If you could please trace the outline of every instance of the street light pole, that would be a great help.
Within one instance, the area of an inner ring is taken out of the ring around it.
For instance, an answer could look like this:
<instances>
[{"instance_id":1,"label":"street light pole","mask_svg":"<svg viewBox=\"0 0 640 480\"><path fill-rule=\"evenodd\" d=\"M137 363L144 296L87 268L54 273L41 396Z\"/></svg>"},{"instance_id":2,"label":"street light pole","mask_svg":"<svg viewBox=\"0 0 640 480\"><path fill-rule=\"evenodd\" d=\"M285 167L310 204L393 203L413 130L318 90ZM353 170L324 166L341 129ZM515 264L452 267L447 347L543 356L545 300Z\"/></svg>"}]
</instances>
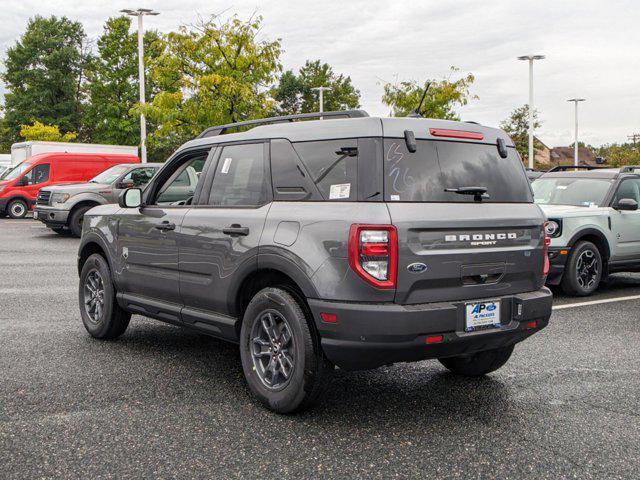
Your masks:
<instances>
[{"instance_id":1,"label":"street light pole","mask_svg":"<svg viewBox=\"0 0 640 480\"><path fill-rule=\"evenodd\" d=\"M143 42L144 38L143 21L143 16L148 15L156 16L160 13L152 10L140 8L136 10L128 9L124 9L119 12L132 16L136 16L138 19L138 54L139 84L139 102L142 109L145 103L144 52L144 46ZM140 150L142 163L147 163L146 137L146 120L144 114L141 109L140 120Z\"/></svg>"},{"instance_id":2,"label":"street light pole","mask_svg":"<svg viewBox=\"0 0 640 480\"><path fill-rule=\"evenodd\" d=\"M315 87L310 90L318 91L319 93L319 112L323 114L323 92L325 91L329 91L332 89L329 87L322 86L318 87Z\"/></svg>"},{"instance_id":3,"label":"street light pole","mask_svg":"<svg viewBox=\"0 0 640 480\"><path fill-rule=\"evenodd\" d=\"M533 102L534 104L533 85L533 64L534 60L540 60L546 57L543 55L527 55L518 57L518 60L527 60L529 63L529 112L528 143L528 166L532 171L534 167L534 110Z\"/></svg>"},{"instance_id":4,"label":"street light pole","mask_svg":"<svg viewBox=\"0 0 640 480\"><path fill-rule=\"evenodd\" d=\"M587 100L583 98L574 98L566 100L569 102L574 102L575 112L575 123L574 144L574 166L578 166L578 103Z\"/></svg>"}]
</instances>

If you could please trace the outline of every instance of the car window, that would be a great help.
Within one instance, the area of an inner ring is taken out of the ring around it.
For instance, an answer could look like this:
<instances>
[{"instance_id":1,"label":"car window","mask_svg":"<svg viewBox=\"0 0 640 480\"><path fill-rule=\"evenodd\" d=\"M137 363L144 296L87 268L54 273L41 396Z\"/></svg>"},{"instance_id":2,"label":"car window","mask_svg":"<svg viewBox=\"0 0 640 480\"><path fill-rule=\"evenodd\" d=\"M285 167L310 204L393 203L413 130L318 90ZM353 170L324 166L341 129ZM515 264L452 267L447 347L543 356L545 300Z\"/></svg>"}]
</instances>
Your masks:
<instances>
[{"instance_id":1,"label":"car window","mask_svg":"<svg viewBox=\"0 0 640 480\"><path fill-rule=\"evenodd\" d=\"M2 175L2 180L13 180L17 178L31 166L31 163L25 161L21 163L16 166L9 169Z\"/></svg>"},{"instance_id":2,"label":"car window","mask_svg":"<svg viewBox=\"0 0 640 480\"><path fill-rule=\"evenodd\" d=\"M534 194L535 203L546 205L570 205L588 207L593 205L600 206L603 202L607 193L611 186L612 180L608 179L589 178L569 176L565 177L547 177L543 176L531 183Z\"/></svg>"},{"instance_id":3,"label":"car window","mask_svg":"<svg viewBox=\"0 0 640 480\"><path fill-rule=\"evenodd\" d=\"M346 139L344 140L336 140L309 142L297 142L293 144L294 147L324 199L334 201L353 201L357 199L357 139Z\"/></svg>"},{"instance_id":4,"label":"car window","mask_svg":"<svg viewBox=\"0 0 640 480\"><path fill-rule=\"evenodd\" d=\"M113 182L129 168L128 166L124 165L115 165L106 170L92 178L88 183L106 184L110 184Z\"/></svg>"},{"instance_id":5,"label":"car window","mask_svg":"<svg viewBox=\"0 0 640 480\"><path fill-rule=\"evenodd\" d=\"M203 169L209 152L203 152L189 159L178 168L160 188L156 201L157 204L162 205L174 204L179 205L189 204L195 194L199 174Z\"/></svg>"},{"instance_id":6,"label":"car window","mask_svg":"<svg viewBox=\"0 0 640 480\"><path fill-rule=\"evenodd\" d=\"M640 179L634 178L630 178L628 179L624 179L620 184L617 189L613 201L613 205L617 204L620 199L626 198L634 200L640 205Z\"/></svg>"},{"instance_id":7,"label":"car window","mask_svg":"<svg viewBox=\"0 0 640 480\"><path fill-rule=\"evenodd\" d=\"M265 180L265 170L264 147L263 143L252 144L234 145L224 147L219 158L212 185L208 203L210 205L245 206L257 206L262 205L266 202L267 194L267 188Z\"/></svg>"},{"instance_id":8,"label":"car window","mask_svg":"<svg viewBox=\"0 0 640 480\"><path fill-rule=\"evenodd\" d=\"M502 158L495 145L464 142L418 140L416 152L409 152L404 139L385 139L384 145L385 193L385 201L432 202L474 202L474 195L463 195L444 190L465 187L486 187L488 197L483 202L528 203L533 201L529 184L517 152L512 148L507 148L507 158Z\"/></svg>"},{"instance_id":9,"label":"car window","mask_svg":"<svg viewBox=\"0 0 640 480\"><path fill-rule=\"evenodd\" d=\"M26 184L31 185L39 184L47 181L49 177L50 168L50 164L40 164L35 166L32 170L25 174Z\"/></svg>"},{"instance_id":10,"label":"car window","mask_svg":"<svg viewBox=\"0 0 640 480\"><path fill-rule=\"evenodd\" d=\"M128 182L132 180L134 187L140 187L146 185L150 180L156 172L156 168L150 168L138 168L133 170L128 173L123 177L122 182Z\"/></svg>"}]
</instances>

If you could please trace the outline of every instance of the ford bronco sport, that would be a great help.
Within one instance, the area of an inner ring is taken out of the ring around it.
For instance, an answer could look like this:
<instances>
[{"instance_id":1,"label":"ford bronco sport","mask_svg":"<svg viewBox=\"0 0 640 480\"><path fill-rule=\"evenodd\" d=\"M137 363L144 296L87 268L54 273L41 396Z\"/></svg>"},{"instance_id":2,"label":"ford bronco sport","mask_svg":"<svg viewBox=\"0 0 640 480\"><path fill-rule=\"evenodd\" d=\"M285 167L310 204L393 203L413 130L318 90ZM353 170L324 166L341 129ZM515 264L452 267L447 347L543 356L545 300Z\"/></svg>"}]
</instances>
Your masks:
<instances>
[{"instance_id":1,"label":"ford bronco sport","mask_svg":"<svg viewBox=\"0 0 640 480\"><path fill-rule=\"evenodd\" d=\"M80 311L84 325L92 336L106 340L124 334L132 314L144 315L238 343L245 376L251 391L271 409L283 413L304 409L319 397L334 367L352 370L433 358L455 373L477 377L504 366L516 344L546 326L551 312L551 293L544 285L548 264L543 214L534 202L526 174L512 142L503 131L475 124L417 118L374 118L359 110L272 118L210 128L178 149L145 189L125 189L118 205L99 206L86 213L78 259ZM186 168L201 172L195 193L178 201L165 195ZM228 133L239 126L246 131Z\"/></svg>"},{"instance_id":2,"label":"ford bronco sport","mask_svg":"<svg viewBox=\"0 0 640 480\"><path fill-rule=\"evenodd\" d=\"M582 166L562 166L553 169L532 183L536 200L548 217L547 232L551 239L549 254L551 265L547 283L551 285L560 285L568 295L585 296L594 292L609 273L627 271L640 271L640 212L637 207L640 202L640 167L628 166L616 169Z\"/></svg>"},{"instance_id":3,"label":"ford bronco sport","mask_svg":"<svg viewBox=\"0 0 640 480\"><path fill-rule=\"evenodd\" d=\"M58 233L63 232L67 226L74 236L80 237L82 230L83 215L94 206L118 202L118 197L122 190L126 188L145 186L161 166L161 164L119 164L111 167L93 178L89 182L51 186L40 189L37 196L34 211L34 218L41 221L49 228ZM191 181L194 190L198 178L194 176ZM190 180L187 176L185 183Z\"/></svg>"}]
</instances>

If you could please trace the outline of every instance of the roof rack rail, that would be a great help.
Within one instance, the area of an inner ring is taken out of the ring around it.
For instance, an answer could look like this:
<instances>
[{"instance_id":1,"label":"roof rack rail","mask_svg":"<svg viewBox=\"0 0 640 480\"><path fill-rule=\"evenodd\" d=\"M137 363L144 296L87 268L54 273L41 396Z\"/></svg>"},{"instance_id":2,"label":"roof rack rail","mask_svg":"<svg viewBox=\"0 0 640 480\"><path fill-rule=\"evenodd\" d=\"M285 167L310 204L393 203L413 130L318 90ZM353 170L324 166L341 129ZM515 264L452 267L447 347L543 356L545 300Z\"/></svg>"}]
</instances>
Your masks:
<instances>
[{"instance_id":1,"label":"roof rack rail","mask_svg":"<svg viewBox=\"0 0 640 480\"><path fill-rule=\"evenodd\" d=\"M633 172L636 170L640 170L640 166L634 165L629 165L621 167L620 172L621 173L626 173Z\"/></svg>"},{"instance_id":2,"label":"roof rack rail","mask_svg":"<svg viewBox=\"0 0 640 480\"><path fill-rule=\"evenodd\" d=\"M335 111L306 113L291 115L271 117L260 119L237 122L234 123L210 127L201 132L196 138L202 138L216 136L224 134L230 129L249 126L253 126L289 122L300 120L317 118L317 119L346 117L347 118L360 118L369 116L365 110L353 110Z\"/></svg>"},{"instance_id":3,"label":"roof rack rail","mask_svg":"<svg viewBox=\"0 0 640 480\"><path fill-rule=\"evenodd\" d=\"M551 172L564 171L575 169L594 170L606 168L608 167L593 166L589 165L559 165L552 168L545 173L547 173Z\"/></svg>"}]
</instances>

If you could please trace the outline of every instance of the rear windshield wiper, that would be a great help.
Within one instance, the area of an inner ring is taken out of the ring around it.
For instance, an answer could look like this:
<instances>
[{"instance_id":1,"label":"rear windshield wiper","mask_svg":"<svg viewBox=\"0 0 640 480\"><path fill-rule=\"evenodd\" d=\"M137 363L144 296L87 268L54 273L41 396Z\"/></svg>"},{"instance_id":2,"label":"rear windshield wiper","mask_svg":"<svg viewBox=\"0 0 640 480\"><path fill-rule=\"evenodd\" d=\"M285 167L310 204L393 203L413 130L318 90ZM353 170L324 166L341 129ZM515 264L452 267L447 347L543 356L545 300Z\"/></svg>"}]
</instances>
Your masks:
<instances>
[{"instance_id":1,"label":"rear windshield wiper","mask_svg":"<svg viewBox=\"0 0 640 480\"><path fill-rule=\"evenodd\" d=\"M463 186L465 187L449 188L445 188L444 191L449 192L455 193L463 195L474 195L474 201L481 201L484 199L488 199L491 197L487 193L487 188L480 186Z\"/></svg>"}]
</instances>

